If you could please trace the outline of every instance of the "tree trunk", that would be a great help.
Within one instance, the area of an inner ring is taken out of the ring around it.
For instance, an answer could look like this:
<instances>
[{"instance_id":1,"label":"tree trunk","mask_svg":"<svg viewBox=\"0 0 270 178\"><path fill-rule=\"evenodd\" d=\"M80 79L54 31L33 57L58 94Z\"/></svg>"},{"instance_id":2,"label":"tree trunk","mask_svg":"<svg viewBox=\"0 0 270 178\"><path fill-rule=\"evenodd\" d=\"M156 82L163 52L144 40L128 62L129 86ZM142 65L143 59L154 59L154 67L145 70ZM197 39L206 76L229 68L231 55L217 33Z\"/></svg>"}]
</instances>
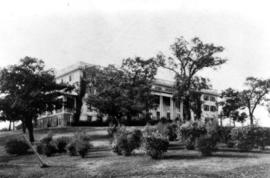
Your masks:
<instances>
[{"instance_id":1,"label":"tree trunk","mask_svg":"<svg viewBox=\"0 0 270 178\"><path fill-rule=\"evenodd\" d=\"M186 97L186 99L184 99L183 105L184 109L183 114L184 112L184 120L186 121L190 121L191 119L190 103L190 101L189 97Z\"/></svg>"},{"instance_id":2,"label":"tree trunk","mask_svg":"<svg viewBox=\"0 0 270 178\"><path fill-rule=\"evenodd\" d=\"M86 93L86 86L87 84L84 78L85 76L85 74L83 74L82 78L80 80L80 87L79 85L80 89L79 94L76 98L76 104L75 113L73 117L73 123L77 124L79 122L81 113L81 109L83 105L83 100Z\"/></svg>"},{"instance_id":3,"label":"tree trunk","mask_svg":"<svg viewBox=\"0 0 270 178\"><path fill-rule=\"evenodd\" d=\"M249 113L250 119L250 124L252 127L254 123L252 122L254 122L253 118L253 114L251 113Z\"/></svg>"},{"instance_id":4,"label":"tree trunk","mask_svg":"<svg viewBox=\"0 0 270 178\"><path fill-rule=\"evenodd\" d=\"M220 126L222 127L223 126L222 117L220 117Z\"/></svg>"},{"instance_id":5,"label":"tree trunk","mask_svg":"<svg viewBox=\"0 0 270 178\"><path fill-rule=\"evenodd\" d=\"M11 127L12 121L10 119L9 126L9 131L11 131Z\"/></svg>"},{"instance_id":6,"label":"tree trunk","mask_svg":"<svg viewBox=\"0 0 270 178\"><path fill-rule=\"evenodd\" d=\"M33 143L34 142L34 138L33 127L32 119L28 119L27 121L26 119L26 126L28 130L29 138L30 142Z\"/></svg>"},{"instance_id":7,"label":"tree trunk","mask_svg":"<svg viewBox=\"0 0 270 178\"><path fill-rule=\"evenodd\" d=\"M26 132L26 128L25 123L26 122L22 121L22 128L24 135Z\"/></svg>"}]
</instances>

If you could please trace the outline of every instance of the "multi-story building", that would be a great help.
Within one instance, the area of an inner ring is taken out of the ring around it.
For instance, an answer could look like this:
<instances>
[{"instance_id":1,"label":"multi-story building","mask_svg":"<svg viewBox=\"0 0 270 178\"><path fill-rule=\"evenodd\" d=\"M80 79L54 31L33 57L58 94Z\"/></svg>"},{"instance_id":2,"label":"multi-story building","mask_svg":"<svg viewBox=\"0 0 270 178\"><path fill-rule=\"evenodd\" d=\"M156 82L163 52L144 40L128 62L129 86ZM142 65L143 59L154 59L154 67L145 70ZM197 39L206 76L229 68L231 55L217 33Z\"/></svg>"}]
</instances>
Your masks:
<instances>
[{"instance_id":1,"label":"multi-story building","mask_svg":"<svg viewBox=\"0 0 270 178\"><path fill-rule=\"evenodd\" d=\"M183 119L183 105L180 101L179 103L173 101L173 88L174 82L160 79L156 79L152 87L152 94L156 96L156 101L159 106L155 109L151 109L151 117L154 119L159 119L163 117L174 120L176 118ZM76 93L70 93L62 92L61 97L57 98L62 101L62 108L54 110L53 112L47 112L41 115L38 119L38 127L59 126L65 126L70 124L74 113L74 109L76 105ZM82 77L84 69L93 65L83 62L79 62L76 64L68 67L61 70L56 73L56 82L63 82L75 85L75 86L80 87L80 78ZM217 118L218 114L217 107L217 101L218 93L213 90L202 90L201 100L203 104L201 118L203 121L211 119ZM80 120L86 120L90 118L94 121L97 117L97 112L88 110L86 103L83 98L83 105L81 109L81 113ZM87 97L87 93L85 97Z\"/></svg>"},{"instance_id":2,"label":"multi-story building","mask_svg":"<svg viewBox=\"0 0 270 178\"><path fill-rule=\"evenodd\" d=\"M154 83L152 87L152 93L157 96L158 108L151 111L153 117L158 119L162 117L173 119L177 118L182 119L183 117L183 103L181 102L178 103L173 101L173 87L174 83L171 81L157 79ZM206 121L213 119L218 117L217 102L217 97L219 97L217 91L213 90L201 90L202 111L201 116L201 120ZM195 114L191 113L192 117L192 119L194 119L194 115Z\"/></svg>"}]
</instances>

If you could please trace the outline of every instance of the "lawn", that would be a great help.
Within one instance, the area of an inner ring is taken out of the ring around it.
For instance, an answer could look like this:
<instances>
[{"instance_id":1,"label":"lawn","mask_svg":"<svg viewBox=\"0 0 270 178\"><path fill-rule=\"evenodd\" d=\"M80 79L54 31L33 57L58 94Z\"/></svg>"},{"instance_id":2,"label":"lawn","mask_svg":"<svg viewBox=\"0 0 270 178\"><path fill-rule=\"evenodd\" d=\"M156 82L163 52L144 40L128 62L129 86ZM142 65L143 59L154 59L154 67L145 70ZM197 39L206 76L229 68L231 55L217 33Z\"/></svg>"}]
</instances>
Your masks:
<instances>
[{"instance_id":1,"label":"lawn","mask_svg":"<svg viewBox=\"0 0 270 178\"><path fill-rule=\"evenodd\" d=\"M3 144L8 137L12 137L13 134L1 133L0 138L0 177L58 177L72 177L76 178L85 177L193 177L259 177L263 178L270 177L270 151L267 150L262 152L255 151L246 153L239 152L232 150L220 147L220 150L210 157L202 157L199 152L185 150L181 144L177 142L171 143L168 151L161 160L152 160L141 152L137 152L133 155L128 157L118 156L113 153L110 149L110 142L105 128L64 128L64 129L54 129L55 136L66 135L70 135L79 130L84 130L92 136L92 143L95 147L89 153L86 158L77 157L71 157L65 154L58 155L50 157L42 156L42 158L51 166L47 168L40 168L37 160L34 155L16 156L7 155L4 150ZM36 138L41 138L49 131L47 130L36 130Z\"/></svg>"}]
</instances>

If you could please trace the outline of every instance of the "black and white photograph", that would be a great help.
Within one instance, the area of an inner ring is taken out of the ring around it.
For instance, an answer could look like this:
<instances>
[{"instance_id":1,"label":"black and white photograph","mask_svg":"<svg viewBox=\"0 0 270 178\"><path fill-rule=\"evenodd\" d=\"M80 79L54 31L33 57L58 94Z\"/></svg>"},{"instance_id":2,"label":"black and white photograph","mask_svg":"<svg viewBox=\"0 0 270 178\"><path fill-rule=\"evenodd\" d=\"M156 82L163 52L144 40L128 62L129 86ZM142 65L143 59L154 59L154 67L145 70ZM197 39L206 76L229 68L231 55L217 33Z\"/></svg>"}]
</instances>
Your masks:
<instances>
[{"instance_id":1,"label":"black and white photograph","mask_svg":"<svg viewBox=\"0 0 270 178\"><path fill-rule=\"evenodd\" d=\"M11 0L0 2L0 178L157 178L270 178L270 2L265 0L89 0Z\"/></svg>"}]
</instances>

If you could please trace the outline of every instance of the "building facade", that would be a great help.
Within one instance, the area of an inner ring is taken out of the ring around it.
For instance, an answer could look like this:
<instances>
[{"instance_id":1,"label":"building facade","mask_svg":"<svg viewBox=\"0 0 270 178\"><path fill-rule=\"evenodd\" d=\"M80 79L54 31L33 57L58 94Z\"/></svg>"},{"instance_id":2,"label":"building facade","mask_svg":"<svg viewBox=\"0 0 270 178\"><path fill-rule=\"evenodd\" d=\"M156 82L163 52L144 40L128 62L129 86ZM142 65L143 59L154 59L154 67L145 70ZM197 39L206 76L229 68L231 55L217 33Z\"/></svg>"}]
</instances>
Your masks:
<instances>
[{"instance_id":1,"label":"building facade","mask_svg":"<svg viewBox=\"0 0 270 178\"><path fill-rule=\"evenodd\" d=\"M152 119L159 119L163 117L173 120L177 118L183 119L183 103L180 102L178 103L173 100L173 88L174 82L160 79L156 79L152 87L152 94L156 96L156 100L158 107L150 111ZM75 112L76 102L76 93L64 93L64 91L59 99L62 101L62 108L54 110L53 112L47 112L39 116L38 121L38 127L54 127L58 126L60 127L70 125ZM78 62L77 64L73 65L61 70L56 73L56 82L60 83L62 82L72 84L78 87L80 86L80 80L83 75L83 70L88 67L93 65L83 62ZM201 100L203 104L202 109L201 119L204 121L217 118L218 115L217 104L218 93L213 90L202 90ZM83 100L83 104L81 109L81 113L80 120L85 121L89 119L93 121L97 119L97 112L89 110L86 103L87 92ZM192 114L192 118L194 118L193 113ZM70 103L74 103L73 105Z\"/></svg>"}]
</instances>

